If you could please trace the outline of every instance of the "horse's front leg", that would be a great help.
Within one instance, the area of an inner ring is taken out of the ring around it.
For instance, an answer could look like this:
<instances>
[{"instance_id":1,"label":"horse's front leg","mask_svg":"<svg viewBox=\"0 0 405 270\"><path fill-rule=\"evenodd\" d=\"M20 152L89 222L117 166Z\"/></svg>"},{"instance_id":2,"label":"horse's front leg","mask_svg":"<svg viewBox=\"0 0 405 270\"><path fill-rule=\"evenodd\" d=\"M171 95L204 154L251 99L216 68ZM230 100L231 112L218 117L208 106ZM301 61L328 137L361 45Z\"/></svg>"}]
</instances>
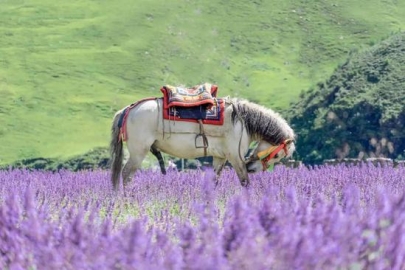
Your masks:
<instances>
[{"instance_id":1,"label":"horse's front leg","mask_svg":"<svg viewBox=\"0 0 405 270\"><path fill-rule=\"evenodd\" d=\"M213 164L215 175L215 180L214 178L215 184L215 186L217 186L219 182L219 178L224 167L226 162L226 159L217 157L213 157Z\"/></svg>"},{"instance_id":2,"label":"horse's front leg","mask_svg":"<svg viewBox=\"0 0 405 270\"><path fill-rule=\"evenodd\" d=\"M231 160L230 161L238 177L241 185L244 187L248 187L250 184L250 182L248 174L245 163L241 160L236 158Z\"/></svg>"}]
</instances>

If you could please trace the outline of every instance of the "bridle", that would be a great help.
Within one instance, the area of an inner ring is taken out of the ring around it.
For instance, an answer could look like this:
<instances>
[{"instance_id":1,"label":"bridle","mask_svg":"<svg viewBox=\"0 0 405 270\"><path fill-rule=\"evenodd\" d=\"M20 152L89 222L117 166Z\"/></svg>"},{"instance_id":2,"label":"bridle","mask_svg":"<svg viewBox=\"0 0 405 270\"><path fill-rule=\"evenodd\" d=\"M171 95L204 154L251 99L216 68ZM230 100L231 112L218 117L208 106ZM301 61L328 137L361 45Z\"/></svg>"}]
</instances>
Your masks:
<instances>
[{"instance_id":1,"label":"bridle","mask_svg":"<svg viewBox=\"0 0 405 270\"><path fill-rule=\"evenodd\" d=\"M262 164L263 168L263 171L267 170L268 166L267 163L273 158L282 150L284 150L286 157L288 154L288 150L287 146L292 142L295 140L291 139L285 139L280 145L272 146L268 147L268 148L257 153L255 158L253 155L246 161L246 163L251 161L260 160Z\"/></svg>"}]
</instances>

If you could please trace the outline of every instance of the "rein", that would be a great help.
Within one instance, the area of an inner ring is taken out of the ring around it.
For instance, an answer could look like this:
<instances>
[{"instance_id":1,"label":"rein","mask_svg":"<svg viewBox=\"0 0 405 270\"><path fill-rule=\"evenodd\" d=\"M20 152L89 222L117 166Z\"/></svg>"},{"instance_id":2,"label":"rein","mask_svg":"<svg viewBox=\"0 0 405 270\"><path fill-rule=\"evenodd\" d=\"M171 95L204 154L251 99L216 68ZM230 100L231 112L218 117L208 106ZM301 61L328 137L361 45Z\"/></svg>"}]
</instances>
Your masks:
<instances>
[{"instance_id":1,"label":"rein","mask_svg":"<svg viewBox=\"0 0 405 270\"><path fill-rule=\"evenodd\" d=\"M235 111L239 121L241 122L242 130L241 135L239 141L238 147L238 151L239 157L242 162L246 163L245 159L242 157L241 152L241 144L244 128L244 123L243 119L240 115L238 110L237 110L235 105L234 102L230 102L232 105L234 111Z\"/></svg>"}]
</instances>

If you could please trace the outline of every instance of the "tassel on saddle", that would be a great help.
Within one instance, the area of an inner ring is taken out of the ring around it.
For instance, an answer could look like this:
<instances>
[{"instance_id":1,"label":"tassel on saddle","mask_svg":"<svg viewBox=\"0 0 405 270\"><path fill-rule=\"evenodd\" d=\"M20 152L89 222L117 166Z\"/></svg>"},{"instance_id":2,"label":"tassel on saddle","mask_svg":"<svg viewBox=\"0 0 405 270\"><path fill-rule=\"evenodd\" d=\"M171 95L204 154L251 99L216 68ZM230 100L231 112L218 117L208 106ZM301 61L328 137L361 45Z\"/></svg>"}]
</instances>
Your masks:
<instances>
[{"instance_id":1,"label":"tassel on saddle","mask_svg":"<svg viewBox=\"0 0 405 270\"><path fill-rule=\"evenodd\" d=\"M195 147L198 148L204 148L204 156L207 156L208 140L205 134L202 120L200 118L198 121L200 129L200 130L199 134L196 135L195 140Z\"/></svg>"}]
</instances>

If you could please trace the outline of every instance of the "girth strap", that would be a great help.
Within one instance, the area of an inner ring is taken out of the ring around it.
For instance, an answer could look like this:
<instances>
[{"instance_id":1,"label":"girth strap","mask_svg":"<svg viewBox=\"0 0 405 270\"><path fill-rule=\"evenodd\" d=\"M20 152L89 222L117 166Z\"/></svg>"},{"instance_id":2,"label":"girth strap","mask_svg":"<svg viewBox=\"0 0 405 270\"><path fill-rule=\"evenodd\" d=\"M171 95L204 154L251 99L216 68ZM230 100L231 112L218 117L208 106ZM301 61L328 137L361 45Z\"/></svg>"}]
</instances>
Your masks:
<instances>
[{"instance_id":1,"label":"girth strap","mask_svg":"<svg viewBox=\"0 0 405 270\"><path fill-rule=\"evenodd\" d=\"M204 148L204 156L207 156L207 149L209 145L208 142L208 140L205 134L204 129L203 123L201 119L198 120L200 130L199 134L196 135L195 140L195 147L198 148ZM201 136L202 141L202 145L198 145L198 140Z\"/></svg>"}]
</instances>

